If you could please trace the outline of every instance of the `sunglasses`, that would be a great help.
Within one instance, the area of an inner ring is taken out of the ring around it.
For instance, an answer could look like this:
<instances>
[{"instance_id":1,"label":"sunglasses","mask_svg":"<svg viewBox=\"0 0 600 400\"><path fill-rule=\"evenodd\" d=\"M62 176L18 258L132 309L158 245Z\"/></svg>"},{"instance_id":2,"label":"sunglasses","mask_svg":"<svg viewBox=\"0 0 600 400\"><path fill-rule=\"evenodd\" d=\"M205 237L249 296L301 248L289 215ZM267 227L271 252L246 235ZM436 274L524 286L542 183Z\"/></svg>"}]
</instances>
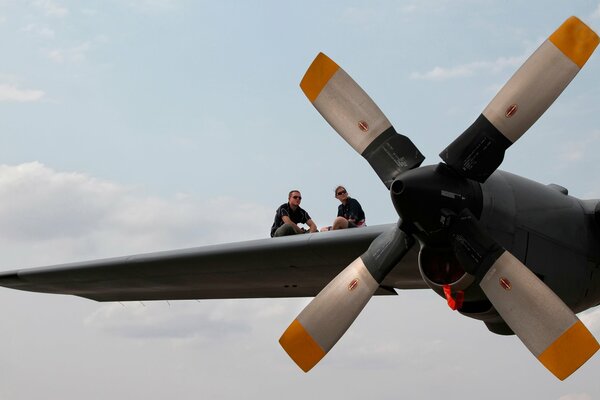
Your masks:
<instances>
[{"instance_id":1,"label":"sunglasses","mask_svg":"<svg viewBox=\"0 0 600 400\"><path fill-rule=\"evenodd\" d=\"M342 195L347 194L347 191L340 191L339 193L338 191L336 195L338 196Z\"/></svg>"},{"instance_id":2,"label":"sunglasses","mask_svg":"<svg viewBox=\"0 0 600 400\"><path fill-rule=\"evenodd\" d=\"M303 198L300 196L292 196L293 199L297 199L301 200Z\"/></svg>"}]
</instances>

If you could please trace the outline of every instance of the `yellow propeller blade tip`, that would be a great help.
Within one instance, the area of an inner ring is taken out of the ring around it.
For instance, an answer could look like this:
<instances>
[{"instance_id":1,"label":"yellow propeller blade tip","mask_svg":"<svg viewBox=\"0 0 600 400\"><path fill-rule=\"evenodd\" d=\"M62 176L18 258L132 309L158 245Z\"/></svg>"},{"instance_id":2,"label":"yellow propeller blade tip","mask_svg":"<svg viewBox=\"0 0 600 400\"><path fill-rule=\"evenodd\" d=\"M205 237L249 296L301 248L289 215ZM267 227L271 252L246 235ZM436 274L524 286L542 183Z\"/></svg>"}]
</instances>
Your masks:
<instances>
[{"instance_id":1,"label":"yellow propeller blade tip","mask_svg":"<svg viewBox=\"0 0 600 400\"><path fill-rule=\"evenodd\" d=\"M323 350L314 340L304 328L297 320L294 320L279 339L279 343L297 365L305 372L307 372L315 366L326 354Z\"/></svg>"},{"instance_id":2,"label":"yellow propeller blade tip","mask_svg":"<svg viewBox=\"0 0 600 400\"><path fill-rule=\"evenodd\" d=\"M566 379L596 353L600 346L595 338L589 331L581 321L577 321L551 344L548 348L538 356L538 360L560 380Z\"/></svg>"},{"instance_id":3,"label":"yellow propeller blade tip","mask_svg":"<svg viewBox=\"0 0 600 400\"><path fill-rule=\"evenodd\" d=\"M300 84L301 88L310 101L314 102L326 84L338 70L339 66L327 56L323 53L319 53L314 60L306 72Z\"/></svg>"},{"instance_id":4,"label":"yellow propeller blade tip","mask_svg":"<svg viewBox=\"0 0 600 400\"><path fill-rule=\"evenodd\" d=\"M580 68L582 68L596 48L600 41L600 39L597 34L577 17L573 16L565 21L548 39Z\"/></svg>"}]
</instances>

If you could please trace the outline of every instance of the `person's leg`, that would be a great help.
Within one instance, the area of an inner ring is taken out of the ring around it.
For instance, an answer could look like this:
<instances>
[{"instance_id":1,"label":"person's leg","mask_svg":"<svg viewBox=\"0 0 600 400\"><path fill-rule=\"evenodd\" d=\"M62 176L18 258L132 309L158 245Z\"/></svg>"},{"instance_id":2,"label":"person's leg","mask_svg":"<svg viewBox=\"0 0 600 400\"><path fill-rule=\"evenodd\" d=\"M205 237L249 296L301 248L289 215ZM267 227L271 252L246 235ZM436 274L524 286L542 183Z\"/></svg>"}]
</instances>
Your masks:
<instances>
[{"instance_id":1,"label":"person's leg","mask_svg":"<svg viewBox=\"0 0 600 400\"><path fill-rule=\"evenodd\" d=\"M333 223L332 228L334 230L340 229L344 229L348 228L348 220L342 217L336 217L336 218Z\"/></svg>"},{"instance_id":2,"label":"person's leg","mask_svg":"<svg viewBox=\"0 0 600 400\"><path fill-rule=\"evenodd\" d=\"M274 233L274 237L278 237L292 235L296 234L296 232L291 224L284 224L278 228Z\"/></svg>"}]
</instances>

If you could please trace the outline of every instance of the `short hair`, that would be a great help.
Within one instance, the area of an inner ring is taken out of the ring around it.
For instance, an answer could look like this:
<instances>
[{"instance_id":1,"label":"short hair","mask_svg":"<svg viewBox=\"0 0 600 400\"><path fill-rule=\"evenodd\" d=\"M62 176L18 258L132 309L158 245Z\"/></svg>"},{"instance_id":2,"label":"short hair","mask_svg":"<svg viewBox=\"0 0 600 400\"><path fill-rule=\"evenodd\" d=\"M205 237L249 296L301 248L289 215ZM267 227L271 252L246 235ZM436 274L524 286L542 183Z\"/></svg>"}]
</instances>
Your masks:
<instances>
[{"instance_id":1,"label":"short hair","mask_svg":"<svg viewBox=\"0 0 600 400\"><path fill-rule=\"evenodd\" d=\"M347 190L344 186L340 185L338 185L334 190L334 197L337 197L337 193L340 188L345 190L346 192Z\"/></svg>"},{"instance_id":2,"label":"short hair","mask_svg":"<svg viewBox=\"0 0 600 400\"><path fill-rule=\"evenodd\" d=\"M293 193L296 192L300 193L300 191L295 189L293 190L291 190L288 194L288 199L291 198Z\"/></svg>"}]
</instances>

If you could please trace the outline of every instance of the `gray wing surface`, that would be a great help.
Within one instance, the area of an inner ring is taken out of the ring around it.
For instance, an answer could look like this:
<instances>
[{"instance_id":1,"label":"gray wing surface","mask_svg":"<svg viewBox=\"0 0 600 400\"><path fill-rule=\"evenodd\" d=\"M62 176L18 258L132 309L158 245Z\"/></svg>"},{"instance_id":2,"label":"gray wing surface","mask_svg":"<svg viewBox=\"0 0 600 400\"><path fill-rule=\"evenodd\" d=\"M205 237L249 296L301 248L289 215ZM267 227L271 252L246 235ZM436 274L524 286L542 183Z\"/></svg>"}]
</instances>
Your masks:
<instances>
[{"instance_id":1,"label":"gray wing surface","mask_svg":"<svg viewBox=\"0 0 600 400\"><path fill-rule=\"evenodd\" d=\"M347 265L365 251L373 239L390 226L382 225L370 227L215 245L186 249L160 252L4 272L0 272L0 285L9 288L37 292L75 295L100 301L250 298L305 297L314 296ZM393 288L407 289L427 287L420 275L417 262L418 246L414 246L412 250L388 276L376 294L396 294Z\"/></svg>"}]
</instances>

